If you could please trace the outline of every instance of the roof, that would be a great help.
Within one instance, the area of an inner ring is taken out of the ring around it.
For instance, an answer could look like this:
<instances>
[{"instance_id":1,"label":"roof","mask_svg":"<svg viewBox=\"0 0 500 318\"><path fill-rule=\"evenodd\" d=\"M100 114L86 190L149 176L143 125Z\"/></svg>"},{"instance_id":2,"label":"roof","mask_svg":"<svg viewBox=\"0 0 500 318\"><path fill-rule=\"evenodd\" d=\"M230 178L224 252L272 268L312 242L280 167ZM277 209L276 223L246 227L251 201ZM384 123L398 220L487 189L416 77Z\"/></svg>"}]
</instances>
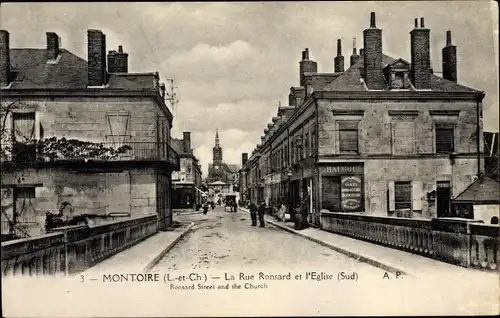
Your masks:
<instances>
[{"instance_id":1,"label":"roof","mask_svg":"<svg viewBox=\"0 0 500 318\"><path fill-rule=\"evenodd\" d=\"M46 54L46 49L19 48L10 49L11 70L13 78L9 89L85 89L87 86L88 73L88 62L67 50L61 48L58 58L54 61L49 61ZM111 89L137 90L150 89L154 89L154 83L155 73L113 73L109 75L107 87Z\"/></svg>"},{"instance_id":2,"label":"roof","mask_svg":"<svg viewBox=\"0 0 500 318\"><path fill-rule=\"evenodd\" d=\"M481 177L473 183L453 200L453 202L458 203L465 203L488 204L496 204L500 203L500 183L488 177Z\"/></svg>"},{"instance_id":3,"label":"roof","mask_svg":"<svg viewBox=\"0 0 500 318\"><path fill-rule=\"evenodd\" d=\"M171 147L175 150L177 154L179 154L183 153L184 148L183 150L184 145L183 144L183 140L181 139L171 138Z\"/></svg>"},{"instance_id":4,"label":"roof","mask_svg":"<svg viewBox=\"0 0 500 318\"><path fill-rule=\"evenodd\" d=\"M362 56L358 61L348 69L341 75L337 77L334 81L322 89L324 91L366 91L367 89L364 84L360 79L362 78L361 74L361 70L364 66L364 60ZM431 75L431 90L438 92L461 92L480 93L480 91L470 88L464 86L445 79L432 74ZM405 61L402 59L396 59L383 54L382 64L381 67L383 68L392 63L399 61Z\"/></svg>"}]
</instances>

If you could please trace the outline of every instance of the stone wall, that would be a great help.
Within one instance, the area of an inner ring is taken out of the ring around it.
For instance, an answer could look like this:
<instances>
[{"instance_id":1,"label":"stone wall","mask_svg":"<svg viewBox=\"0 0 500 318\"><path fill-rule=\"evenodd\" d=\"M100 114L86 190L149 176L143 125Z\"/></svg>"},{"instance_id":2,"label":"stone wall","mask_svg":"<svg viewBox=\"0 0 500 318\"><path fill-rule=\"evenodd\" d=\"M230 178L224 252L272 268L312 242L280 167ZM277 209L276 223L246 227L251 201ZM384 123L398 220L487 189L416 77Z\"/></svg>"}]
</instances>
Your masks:
<instances>
[{"instance_id":1,"label":"stone wall","mask_svg":"<svg viewBox=\"0 0 500 318\"><path fill-rule=\"evenodd\" d=\"M22 176L22 185L35 187L35 206L36 213L35 218L39 228L44 229L46 212L57 213L62 203L67 202L71 204L72 215L89 214L103 214L122 212L129 213L133 216L151 215L157 213L156 199L157 195L156 169L136 169L117 172L95 172L83 173L62 168L53 169L26 170L21 173L11 174L5 173L2 177L2 184L18 186L17 177ZM2 198L2 207L11 207L5 210L11 219L12 214L12 195ZM34 225L32 235L39 235ZM23 220L24 216L20 216L17 220ZM169 195L167 191L164 195Z\"/></svg>"},{"instance_id":2,"label":"stone wall","mask_svg":"<svg viewBox=\"0 0 500 318\"><path fill-rule=\"evenodd\" d=\"M476 103L464 101L434 101L430 102L406 101L334 101L320 100L318 109L319 115L319 155L337 154L338 152L335 146L337 137L336 122L333 110L350 111L364 111L359 127L359 147L360 154L392 154L392 138L391 117L388 111L418 111L418 116L413 120L415 124L415 135L416 154L430 154L435 152L434 141L434 122L451 121L455 122L455 153L475 153L477 148L476 131ZM431 115L431 111L449 111L449 115ZM482 132L482 125L480 121L481 130L480 137L480 149L483 149ZM452 112L458 112L458 116L454 116Z\"/></svg>"}]
</instances>

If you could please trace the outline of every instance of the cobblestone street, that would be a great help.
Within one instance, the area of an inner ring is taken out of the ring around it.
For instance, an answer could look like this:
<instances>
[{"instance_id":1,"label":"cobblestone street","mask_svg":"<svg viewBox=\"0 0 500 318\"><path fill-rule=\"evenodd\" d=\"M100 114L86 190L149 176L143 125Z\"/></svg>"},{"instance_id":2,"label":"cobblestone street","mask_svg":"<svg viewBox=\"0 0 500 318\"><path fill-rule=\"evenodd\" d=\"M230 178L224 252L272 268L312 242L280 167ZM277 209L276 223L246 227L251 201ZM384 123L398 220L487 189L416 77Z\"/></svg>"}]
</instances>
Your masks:
<instances>
[{"instance_id":1,"label":"cobblestone street","mask_svg":"<svg viewBox=\"0 0 500 318\"><path fill-rule=\"evenodd\" d=\"M326 270L330 272L345 271L355 271L360 275L384 275L382 270L360 262L315 243L277 228L269 224L264 228L250 226L251 221L249 215L240 211L236 213L224 212L223 207L218 207L214 210L210 210L206 216L201 213L183 214L176 216L176 220L196 222L189 234L182 238L177 244L153 270L185 270L208 269L240 271L252 269L262 270L271 268L289 271L308 269L318 271Z\"/></svg>"}]
</instances>

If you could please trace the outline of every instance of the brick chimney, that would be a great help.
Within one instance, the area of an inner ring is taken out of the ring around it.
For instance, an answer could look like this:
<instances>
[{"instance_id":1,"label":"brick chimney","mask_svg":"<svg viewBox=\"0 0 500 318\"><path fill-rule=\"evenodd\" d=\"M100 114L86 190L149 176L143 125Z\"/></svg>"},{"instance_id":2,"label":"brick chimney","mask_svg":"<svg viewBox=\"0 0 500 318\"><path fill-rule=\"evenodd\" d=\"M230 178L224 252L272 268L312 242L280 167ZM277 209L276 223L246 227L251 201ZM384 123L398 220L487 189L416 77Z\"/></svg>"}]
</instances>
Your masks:
<instances>
[{"instance_id":1,"label":"brick chimney","mask_svg":"<svg viewBox=\"0 0 500 318\"><path fill-rule=\"evenodd\" d=\"M364 49L362 48L361 47L359 51L360 53L360 57L363 56L364 58Z\"/></svg>"},{"instance_id":2,"label":"brick chimney","mask_svg":"<svg viewBox=\"0 0 500 318\"><path fill-rule=\"evenodd\" d=\"M356 42L356 38L353 38L353 50L352 54L350 58L350 66L351 66L358 62L360 55L357 54Z\"/></svg>"},{"instance_id":3,"label":"brick chimney","mask_svg":"<svg viewBox=\"0 0 500 318\"><path fill-rule=\"evenodd\" d=\"M305 86L305 77L304 73L310 72L315 73L317 73L317 62L315 62L311 60L309 60L309 50L307 47L302 53L302 59L299 63L300 75L300 86Z\"/></svg>"},{"instance_id":4,"label":"brick chimney","mask_svg":"<svg viewBox=\"0 0 500 318\"><path fill-rule=\"evenodd\" d=\"M108 52L107 63L108 61L108 72L111 73L127 73L128 71L128 53L124 53L122 45L118 45L118 52L113 50Z\"/></svg>"},{"instance_id":5,"label":"brick chimney","mask_svg":"<svg viewBox=\"0 0 500 318\"><path fill-rule=\"evenodd\" d=\"M442 62L443 78L452 81L456 83L457 81L457 63L456 46L452 45L451 31L447 31L446 36L446 46L442 50Z\"/></svg>"},{"instance_id":6,"label":"brick chimney","mask_svg":"<svg viewBox=\"0 0 500 318\"><path fill-rule=\"evenodd\" d=\"M101 86L105 84L107 80L106 63L106 44L105 35L99 30L94 30L92 29L87 31L88 39L88 86Z\"/></svg>"},{"instance_id":7,"label":"brick chimney","mask_svg":"<svg viewBox=\"0 0 500 318\"><path fill-rule=\"evenodd\" d=\"M186 153L190 153L191 151L191 132L183 132L183 142L184 152Z\"/></svg>"},{"instance_id":8,"label":"brick chimney","mask_svg":"<svg viewBox=\"0 0 500 318\"><path fill-rule=\"evenodd\" d=\"M9 36L9 32L5 30L0 30L0 86L7 86L9 82L10 66L10 51Z\"/></svg>"},{"instance_id":9,"label":"brick chimney","mask_svg":"<svg viewBox=\"0 0 500 318\"><path fill-rule=\"evenodd\" d=\"M334 59L334 72L344 72L344 57L342 56L342 52L341 39L338 39L337 42L337 55Z\"/></svg>"},{"instance_id":10,"label":"brick chimney","mask_svg":"<svg viewBox=\"0 0 500 318\"><path fill-rule=\"evenodd\" d=\"M247 163L248 159L248 153L242 153L242 166L243 166Z\"/></svg>"},{"instance_id":11,"label":"brick chimney","mask_svg":"<svg viewBox=\"0 0 500 318\"><path fill-rule=\"evenodd\" d=\"M54 32L46 32L47 46L47 59L50 60L56 60L60 52L60 43L59 36Z\"/></svg>"},{"instance_id":12,"label":"brick chimney","mask_svg":"<svg viewBox=\"0 0 500 318\"><path fill-rule=\"evenodd\" d=\"M418 27L418 19L415 19L415 28L410 32L411 36L411 61L412 75L411 75L413 83L416 89L430 89L430 30L424 27L424 18L420 18L420 27Z\"/></svg>"},{"instance_id":13,"label":"brick chimney","mask_svg":"<svg viewBox=\"0 0 500 318\"><path fill-rule=\"evenodd\" d=\"M385 81L382 66L382 30L376 27L375 13L371 11L370 20L370 27L363 32L364 38L364 77L367 88L375 90L381 90L385 89Z\"/></svg>"}]
</instances>

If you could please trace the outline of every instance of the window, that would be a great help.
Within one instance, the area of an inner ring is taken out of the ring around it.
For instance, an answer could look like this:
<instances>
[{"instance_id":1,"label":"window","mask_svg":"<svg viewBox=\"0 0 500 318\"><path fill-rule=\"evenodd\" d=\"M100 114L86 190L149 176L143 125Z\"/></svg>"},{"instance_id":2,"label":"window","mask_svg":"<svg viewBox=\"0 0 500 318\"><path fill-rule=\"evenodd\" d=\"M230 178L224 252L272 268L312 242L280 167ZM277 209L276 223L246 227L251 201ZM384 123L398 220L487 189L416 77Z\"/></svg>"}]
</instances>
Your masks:
<instances>
[{"instance_id":1,"label":"window","mask_svg":"<svg viewBox=\"0 0 500 318\"><path fill-rule=\"evenodd\" d=\"M412 201L412 191L411 182L407 181L409 182L395 182L394 185L395 208L396 210L403 209L411 209Z\"/></svg>"},{"instance_id":2,"label":"window","mask_svg":"<svg viewBox=\"0 0 500 318\"><path fill-rule=\"evenodd\" d=\"M394 72L394 74L392 84L392 88L395 89L399 89L404 87L404 73L402 72Z\"/></svg>"},{"instance_id":3,"label":"window","mask_svg":"<svg viewBox=\"0 0 500 318\"><path fill-rule=\"evenodd\" d=\"M344 121L339 123L339 149L341 153L358 153L358 121Z\"/></svg>"},{"instance_id":4,"label":"window","mask_svg":"<svg viewBox=\"0 0 500 318\"><path fill-rule=\"evenodd\" d=\"M311 135L311 154L315 154L316 152L316 126L313 124Z\"/></svg>"},{"instance_id":5,"label":"window","mask_svg":"<svg viewBox=\"0 0 500 318\"><path fill-rule=\"evenodd\" d=\"M14 142L13 149L14 160L20 162L24 162L28 163L34 160L36 155L36 146L33 141L36 139L35 124L35 115L34 111L29 113L13 113L13 125L12 138Z\"/></svg>"},{"instance_id":6,"label":"window","mask_svg":"<svg viewBox=\"0 0 500 318\"><path fill-rule=\"evenodd\" d=\"M435 139L436 147L436 153L449 153L454 151L454 130L452 125L440 124L436 126L436 135L435 133L436 141Z\"/></svg>"},{"instance_id":7,"label":"window","mask_svg":"<svg viewBox=\"0 0 500 318\"><path fill-rule=\"evenodd\" d=\"M306 133L305 136L305 142L304 151L305 157L308 157L310 155L309 140L309 133Z\"/></svg>"},{"instance_id":8,"label":"window","mask_svg":"<svg viewBox=\"0 0 500 318\"><path fill-rule=\"evenodd\" d=\"M292 164L295 163L295 151L294 142L292 138L291 145L291 160L290 160Z\"/></svg>"},{"instance_id":9,"label":"window","mask_svg":"<svg viewBox=\"0 0 500 318\"><path fill-rule=\"evenodd\" d=\"M288 147L289 146L285 145L284 150L285 154L284 152L284 161L285 167L289 165L289 156Z\"/></svg>"},{"instance_id":10,"label":"window","mask_svg":"<svg viewBox=\"0 0 500 318\"><path fill-rule=\"evenodd\" d=\"M13 194L14 204L14 208L15 222L34 222L35 216L35 187L19 187L14 189Z\"/></svg>"}]
</instances>

